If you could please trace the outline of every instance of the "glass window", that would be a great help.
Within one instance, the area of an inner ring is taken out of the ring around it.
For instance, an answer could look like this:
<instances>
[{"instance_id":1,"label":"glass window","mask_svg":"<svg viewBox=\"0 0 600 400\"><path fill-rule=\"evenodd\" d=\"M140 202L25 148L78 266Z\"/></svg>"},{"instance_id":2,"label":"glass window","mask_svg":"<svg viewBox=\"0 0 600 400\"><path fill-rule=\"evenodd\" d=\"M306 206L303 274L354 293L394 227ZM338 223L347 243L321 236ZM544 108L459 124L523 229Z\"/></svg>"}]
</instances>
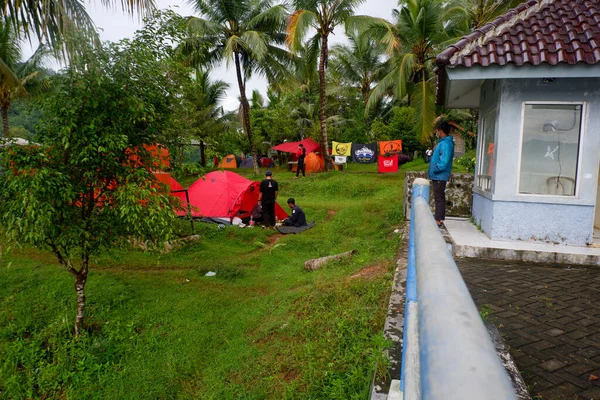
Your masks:
<instances>
[{"instance_id":1,"label":"glass window","mask_svg":"<svg viewBox=\"0 0 600 400\"><path fill-rule=\"evenodd\" d=\"M582 104L525 104L523 127L523 140L521 154L521 158L519 192L526 194L542 194L574 196L576 187L579 145L581 125Z\"/></svg>"},{"instance_id":2,"label":"glass window","mask_svg":"<svg viewBox=\"0 0 600 400\"><path fill-rule=\"evenodd\" d=\"M485 115L482 119L482 135L480 136L478 169L476 182L476 186L487 191L492 191L495 166L495 136L496 114L496 110L495 110Z\"/></svg>"}]
</instances>

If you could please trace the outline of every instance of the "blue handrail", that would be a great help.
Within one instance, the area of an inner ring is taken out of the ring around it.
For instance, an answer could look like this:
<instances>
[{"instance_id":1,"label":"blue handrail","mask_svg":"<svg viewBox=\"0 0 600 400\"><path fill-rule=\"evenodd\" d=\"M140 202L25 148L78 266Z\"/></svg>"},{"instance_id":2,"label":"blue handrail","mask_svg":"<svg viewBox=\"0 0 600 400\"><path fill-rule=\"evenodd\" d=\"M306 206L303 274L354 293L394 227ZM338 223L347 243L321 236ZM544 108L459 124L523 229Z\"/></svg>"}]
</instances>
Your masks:
<instances>
[{"instance_id":1,"label":"blue handrail","mask_svg":"<svg viewBox=\"0 0 600 400\"><path fill-rule=\"evenodd\" d=\"M417 178L413 184L405 311L402 367L400 387L405 400L515 400L516 396L509 378L496 354L494 346L458 269L435 222L428 205L429 181Z\"/></svg>"}]
</instances>

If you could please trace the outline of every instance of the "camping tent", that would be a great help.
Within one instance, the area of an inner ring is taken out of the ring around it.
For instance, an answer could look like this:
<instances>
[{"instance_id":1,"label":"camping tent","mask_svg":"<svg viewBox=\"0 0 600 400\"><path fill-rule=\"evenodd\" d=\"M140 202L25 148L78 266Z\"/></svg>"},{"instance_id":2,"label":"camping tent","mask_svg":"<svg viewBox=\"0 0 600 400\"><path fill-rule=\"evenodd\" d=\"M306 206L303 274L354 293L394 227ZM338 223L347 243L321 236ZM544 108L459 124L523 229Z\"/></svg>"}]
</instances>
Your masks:
<instances>
[{"instance_id":1,"label":"camping tent","mask_svg":"<svg viewBox=\"0 0 600 400\"><path fill-rule=\"evenodd\" d=\"M259 167L267 168L275 166L274 162L271 158L263 156L264 157L259 157ZM240 167L241 168L252 168L254 167L253 158L252 156L248 156L241 162Z\"/></svg>"},{"instance_id":2,"label":"camping tent","mask_svg":"<svg viewBox=\"0 0 600 400\"><path fill-rule=\"evenodd\" d=\"M214 171L199 179L190 186L188 190L188 194L192 208L192 215L195 217L226 218L232 219L234 217L244 218L249 217L252 210L258 201L260 182L255 182L247 179L231 171ZM285 219L289 215L276 203L275 210L278 219ZM184 215L187 213L183 210L177 211L178 215Z\"/></svg>"},{"instance_id":3,"label":"camping tent","mask_svg":"<svg viewBox=\"0 0 600 400\"><path fill-rule=\"evenodd\" d=\"M272 147L273 150L281 151L295 154L297 152L299 143L303 145L306 150L307 154L319 149L320 145L313 140L308 138L298 142L285 142L276 146Z\"/></svg>"},{"instance_id":4,"label":"camping tent","mask_svg":"<svg viewBox=\"0 0 600 400\"><path fill-rule=\"evenodd\" d=\"M234 169L239 167L241 162L241 158L236 156L232 154L226 156L219 162L218 167L218 168L229 169Z\"/></svg>"},{"instance_id":5,"label":"camping tent","mask_svg":"<svg viewBox=\"0 0 600 400\"><path fill-rule=\"evenodd\" d=\"M324 171L324 160L322 156L312 152L307 154L305 158L305 162L306 172L311 173ZM296 168L293 169L296 171Z\"/></svg>"},{"instance_id":6,"label":"camping tent","mask_svg":"<svg viewBox=\"0 0 600 400\"><path fill-rule=\"evenodd\" d=\"M176 197L180 200L181 204L181 210L176 210L177 215L183 215L188 212L186 197L184 189L169 173L163 172L153 172L155 178L161 183L167 186L172 196Z\"/></svg>"},{"instance_id":7,"label":"camping tent","mask_svg":"<svg viewBox=\"0 0 600 400\"><path fill-rule=\"evenodd\" d=\"M322 156L315 153L315 151L320 149L320 145L310 138L308 138L298 142L287 142L273 147L272 149L285 152L291 153L295 155L297 153L299 144L303 144L307 154L305 160L306 172L310 173L313 172L319 172L324 170L324 160Z\"/></svg>"},{"instance_id":8,"label":"camping tent","mask_svg":"<svg viewBox=\"0 0 600 400\"><path fill-rule=\"evenodd\" d=\"M253 168L254 165L252 156L247 156L240 164L240 168Z\"/></svg>"}]
</instances>

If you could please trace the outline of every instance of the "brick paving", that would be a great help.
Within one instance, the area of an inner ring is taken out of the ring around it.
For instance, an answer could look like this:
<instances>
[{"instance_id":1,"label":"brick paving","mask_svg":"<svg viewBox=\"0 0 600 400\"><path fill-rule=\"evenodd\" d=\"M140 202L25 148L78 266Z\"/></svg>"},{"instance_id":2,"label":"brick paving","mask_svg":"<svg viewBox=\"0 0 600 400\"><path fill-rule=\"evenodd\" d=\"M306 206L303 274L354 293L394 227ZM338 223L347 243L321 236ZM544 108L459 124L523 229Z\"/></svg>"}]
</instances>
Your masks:
<instances>
[{"instance_id":1,"label":"brick paving","mask_svg":"<svg viewBox=\"0 0 600 400\"><path fill-rule=\"evenodd\" d=\"M497 325L534 399L539 400L600 400L600 379L594 377L600 377L600 267L548 266L537 264L493 260L457 259L457 264L476 304L480 307L489 305L490 317Z\"/></svg>"}]
</instances>

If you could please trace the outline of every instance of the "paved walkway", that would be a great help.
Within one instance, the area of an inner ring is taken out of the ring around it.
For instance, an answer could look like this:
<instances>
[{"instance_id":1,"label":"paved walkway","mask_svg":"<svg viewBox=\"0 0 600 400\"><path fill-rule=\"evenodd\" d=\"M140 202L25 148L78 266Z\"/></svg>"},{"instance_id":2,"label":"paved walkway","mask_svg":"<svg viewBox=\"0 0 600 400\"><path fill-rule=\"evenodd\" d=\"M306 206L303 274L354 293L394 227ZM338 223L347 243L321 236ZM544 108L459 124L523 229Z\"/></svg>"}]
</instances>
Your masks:
<instances>
[{"instance_id":1,"label":"paved walkway","mask_svg":"<svg viewBox=\"0 0 600 400\"><path fill-rule=\"evenodd\" d=\"M600 320L600 267L550 266L510 261L467 259L455 259L478 307L489 305L491 319L495 321L534 399L539 400L570 399L600 400Z\"/></svg>"}]
</instances>

